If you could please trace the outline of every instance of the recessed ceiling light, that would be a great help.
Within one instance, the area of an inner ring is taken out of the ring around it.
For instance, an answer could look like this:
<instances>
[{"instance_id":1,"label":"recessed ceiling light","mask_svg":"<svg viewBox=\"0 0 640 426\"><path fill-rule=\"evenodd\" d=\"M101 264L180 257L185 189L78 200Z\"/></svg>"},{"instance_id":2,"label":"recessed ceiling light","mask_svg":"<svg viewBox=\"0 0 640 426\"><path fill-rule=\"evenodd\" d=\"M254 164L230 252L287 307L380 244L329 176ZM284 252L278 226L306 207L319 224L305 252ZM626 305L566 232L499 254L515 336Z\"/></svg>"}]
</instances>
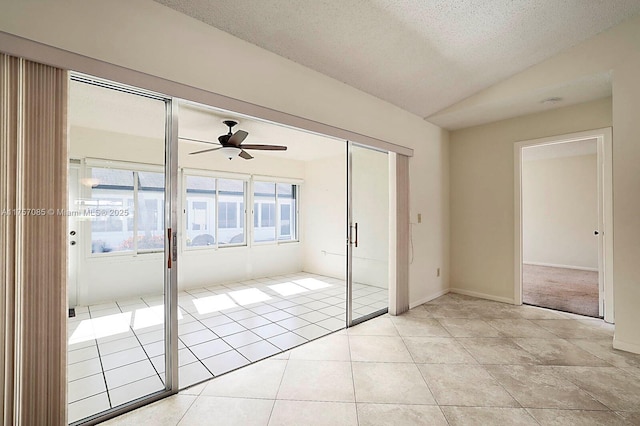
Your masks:
<instances>
[{"instance_id":1,"label":"recessed ceiling light","mask_svg":"<svg viewBox=\"0 0 640 426\"><path fill-rule=\"evenodd\" d=\"M549 97L551 98L547 98L541 101L542 104L553 104L561 102L564 99L560 97Z\"/></svg>"}]
</instances>

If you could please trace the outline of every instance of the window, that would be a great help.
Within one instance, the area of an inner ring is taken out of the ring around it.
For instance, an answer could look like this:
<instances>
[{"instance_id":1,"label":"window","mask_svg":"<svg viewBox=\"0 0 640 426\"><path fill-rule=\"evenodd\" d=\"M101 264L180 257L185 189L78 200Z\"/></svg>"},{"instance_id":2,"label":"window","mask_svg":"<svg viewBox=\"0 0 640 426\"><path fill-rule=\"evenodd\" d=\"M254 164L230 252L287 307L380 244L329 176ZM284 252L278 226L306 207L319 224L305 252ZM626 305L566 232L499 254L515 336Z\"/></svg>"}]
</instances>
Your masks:
<instances>
[{"instance_id":1,"label":"window","mask_svg":"<svg viewBox=\"0 0 640 426\"><path fill-rule=\"evenodd\" d=\"M164 173L142 172L138 172L138 188L137 192L138 198L138 208L139 212L137 216L138 223L137 232L137 246L138 250L154 250L158 251L164 248L165 235L164 230Z\"/></svg>"},{"instance_id":2,"label":"window","mask_svg":"<svg viewBox=\"0 0 640 426\"><path fill-rule=\"evenodd\" d=\"M267 242L276 240L276 229L275 225L276 221L275 215L276 195L276 183L253 181L254 201L254 242Z\"/></svg>"},{"instance_id":3,"label":"window","mask_svg":"<svg viewBox=\"0 0 640 426\"><path fill-rule=\"evenodd\" d=\"M280 235L281 239L286 236L291 236L291 219L290 221L291 213L291 205L281 205L280 216L281 221L280 230Z\"/></svg>"},{"instance_id":4,"label":"window","mask_svg":"<svg viewBox=\"0 0 640 426\"><path fill-rule=\"evenodd\" d=\"M261 206L261 211L260 215L261 219L260 223L260 227L275 227L276 218L275 217L275 204L271 203L262 203Z\"/></svg>"},{"instance_id":5,"label":"window","mask_svg":"<svg viewBox=\"0 0 640 426\"><path fill-rule=\"evenodd\" d=\"M299 186L294 184L262 182L255 181L253 186L254 192L254 242L283 241L293 241L297 240L297 202Z\"/></svg>"},{"instance_id":6,"label":"window","mask_svg":"<svg viewBox=\"0 0 640 426\"><path fill-rule=\"evenodd\" d=\"M91 167L91 198L86 203L85 216L89 216L91 223L91 253L128 252L150 252L163 251L164 245L164 173L140 172L133 170Z\"/></svg>"},{"instance_id":7,"label":"window","mask_svg":"<svg viewBox=\"0 0 640 426\"><path fill-rule=\"evenodd\" d=\"M244 232L246 212L244 210L245 188L245 182L240 180L228 179L218 179L219 196L218 201L219 210L218 223L218 236L220 245L241 244L245 244L245 230Z\"/></svg>"},{"instance_id":8,"label":"window","mask_svg":"<svg viewBox=\"0 0 640 426\"><path fill-rule=\"evenodd\" d=\"M243 180L225 179L203 176L185 175L186 197L186 247L193 247L231 245L245 244L244 230L245 218L244 204L245 194L245 184Z\"/></svg>"},{"instance_id":9,"label":"window","mask_svg":"<svg viewBox=\"0 0 640 426\"><path fill-rule=\"evenodd\" d=\"M215 217L216 195L216 179L208 177L187 175L185 180L186 192L186 245L195 247L215 245Z\"/></svg>"},{"instance_id":10,"label":"window","mask_svg":"<svg viewBox=\"0 0 640 426\"><path fill-rule=\"evenodd\" d=\"M277 186L277 196L280 215L279 220L279 240L297 240L297 227L296 223L297 215L297 192L298 186L291 184L279 184Z\"/></svg>"},{"instance_id":11,"label":"window","mask_svg":"<svg viewBox=\"0 0 640 426\"><path fill-rule=\"evenodd\" d=\"M237 228L237 219L238 203L228 202L219 202L219 215L218 222L220 228Z\"/></svg>"},{"instance_id":12,"label":"window","mask_svg":"<svg viewBox=\"0 0 640 426\"><path fill-rule=\"evenodd\" d=\"M206 231L208 228L208 220L207 215L208 203L205 201L193 201L191 205L191 209L192 217L191 226L190 230L199 231Z\"/></svg>"}]
</instances>

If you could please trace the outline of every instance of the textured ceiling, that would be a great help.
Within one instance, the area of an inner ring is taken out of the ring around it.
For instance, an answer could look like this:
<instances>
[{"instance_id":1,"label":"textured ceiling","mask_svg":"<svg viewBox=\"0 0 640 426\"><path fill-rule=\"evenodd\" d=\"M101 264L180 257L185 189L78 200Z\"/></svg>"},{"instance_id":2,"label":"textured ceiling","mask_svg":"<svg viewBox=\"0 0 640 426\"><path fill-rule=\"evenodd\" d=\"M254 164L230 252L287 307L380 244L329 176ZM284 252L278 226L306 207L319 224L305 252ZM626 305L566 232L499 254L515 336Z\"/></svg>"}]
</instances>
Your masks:
<instances>
[{"instance_id":1,"label":"textured ceiling","mask_svg":"<svg viewBox=\"0 0 640 426\"><path fill-rule=\"evenodd\" d=\"M427 119L442 110L480 91L554 55L640 12L640 0L341 0L267 0L155 0L161 3L236 36L371 94ZM439 124L448 127L460 127L454 118Z\"/></svg>"},{"instance_id":2,"label":"textured ceiling","mask_svg":"<svg viewBox=\"0 0 640 426\"><path fill-rule=\"evenodd\" d=\"M503 119L550 110L556 108L587 102L612 96L612 74L610 70L600 73L576 77L558 84L543 86L538 85L530 86L517 86L509 96L476 100L468 106L464 101L428 117L429 121L441 127L453 130L496 121ZM544 101L551 98L559 98L558 102L549 103Z\"/></svg>"}]
</instances>

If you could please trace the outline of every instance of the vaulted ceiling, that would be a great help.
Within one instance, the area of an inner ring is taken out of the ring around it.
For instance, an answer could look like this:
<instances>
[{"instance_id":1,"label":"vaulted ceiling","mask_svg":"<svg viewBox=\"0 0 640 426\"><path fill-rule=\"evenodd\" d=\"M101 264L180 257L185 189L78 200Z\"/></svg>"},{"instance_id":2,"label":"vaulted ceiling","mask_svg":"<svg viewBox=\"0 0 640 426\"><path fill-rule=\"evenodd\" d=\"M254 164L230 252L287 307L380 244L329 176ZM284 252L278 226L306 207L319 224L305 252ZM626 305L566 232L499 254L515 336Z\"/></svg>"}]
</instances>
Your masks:
<instances>
[{"instance_id":1,"label":"vaulted ceiling","mask_svg":"<svg viewBox=\"0 0 640 426\"><path fill-rule=\"evenodd\" d=\"M468 97L556 54L640 12L640 0L341 0L155 0L169 7L396 105L435 123L450 128L460 127L464 120L450 118L439 123L437 113ZM606 76L596 76L593 87L580 82L570 81L561 89L568 96L581 97L573 103L610 95L610 87L606 87ZM540 102L537 98L546 94L525 95L520 102ZM499 105L507 111L493 116L502 118L519 105Z\"/></svg>"}]
</instances>

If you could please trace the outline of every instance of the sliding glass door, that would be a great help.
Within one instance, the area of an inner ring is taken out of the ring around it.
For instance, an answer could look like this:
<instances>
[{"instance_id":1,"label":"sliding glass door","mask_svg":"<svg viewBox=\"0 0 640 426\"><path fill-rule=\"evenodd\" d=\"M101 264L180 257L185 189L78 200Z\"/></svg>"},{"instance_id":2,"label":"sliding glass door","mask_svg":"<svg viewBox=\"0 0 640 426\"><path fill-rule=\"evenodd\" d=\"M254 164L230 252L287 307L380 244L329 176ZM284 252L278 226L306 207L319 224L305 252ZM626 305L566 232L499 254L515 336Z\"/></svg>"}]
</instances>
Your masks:
<instances>
[{"instance_id":1,"label":"sliding glass door","mask_svg":"<svg viewBox=\"0 0 640 426\"><path fill-rule=\"evenodd\" d=\"M347 293L347 325L353 325L386 312L388 308L389 280L389 168L388 152L380 151L348 142L348 225L347 270L348 276Z\"/></svg>"},{"instance_id":2,"label":"sliding glass door","mask_svg":"<svg viewBox=\"0 0 640 426\"><path fill-rule=\"evenodd\" d=\"M70 85L69 125L69 227L70 258L69 263L68 374L68 418L70 423L82 422L124 409L170 392L176 385L171 366L171 336L169 332L172 314L170 299L175 267L168 229L172 227L176 212L172 212L175 170L170 154L172 104L170 99L151 93L79 75L73 75Z\"/></svg>"}]
</instances>

